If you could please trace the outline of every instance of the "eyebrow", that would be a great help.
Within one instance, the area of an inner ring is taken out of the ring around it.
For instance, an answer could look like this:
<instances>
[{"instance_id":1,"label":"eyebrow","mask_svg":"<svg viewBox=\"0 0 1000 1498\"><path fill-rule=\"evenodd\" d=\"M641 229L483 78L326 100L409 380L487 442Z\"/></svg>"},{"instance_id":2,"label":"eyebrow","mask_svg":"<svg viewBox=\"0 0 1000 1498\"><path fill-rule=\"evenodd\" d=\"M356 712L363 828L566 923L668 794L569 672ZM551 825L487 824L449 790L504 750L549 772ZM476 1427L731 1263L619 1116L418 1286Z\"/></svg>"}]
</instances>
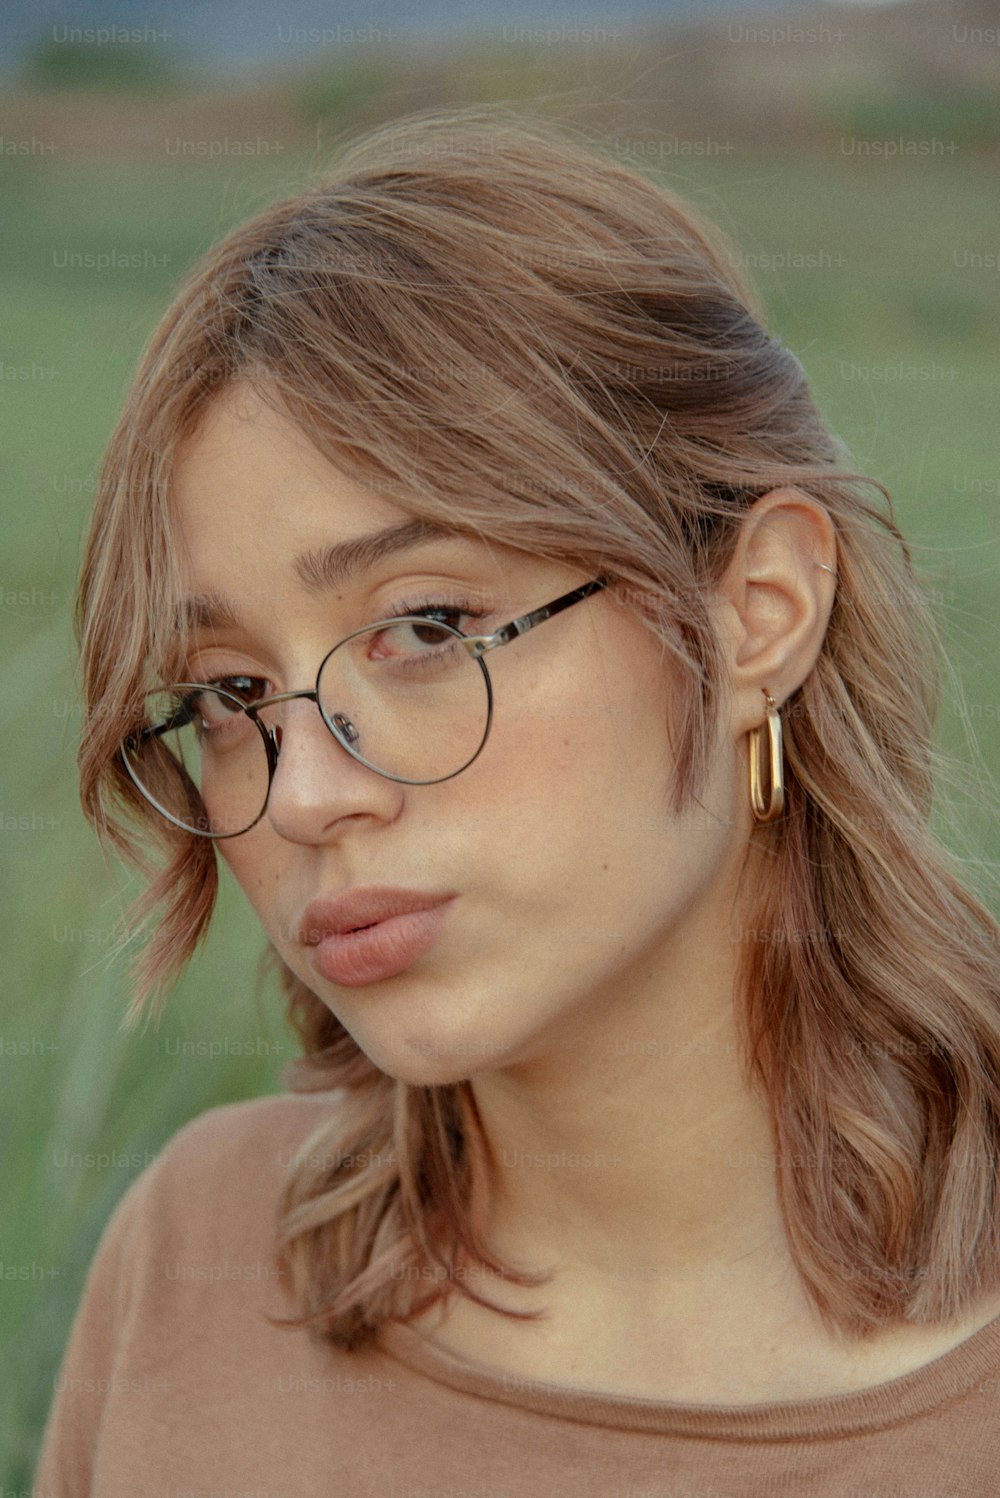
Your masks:
<instances>
[{"instance_id":1,"label":"eyebrow","mask_svg":"<svg viewBox=\"0 0 1000 1498\"><path fill-rule=\"evenodd\" d=\"M293 570L308 591L315 594L337 589L347 581L358 578L388 557L457 535L454 531L428 521L413 520L364 534L346 541L312 549L297 556L292 563ZM185 622L189 628L239 627L241 623L235 604L222 595L211 593L191 596L183 600L176 611L175 628Z\"/></svg>"}]
</instances>

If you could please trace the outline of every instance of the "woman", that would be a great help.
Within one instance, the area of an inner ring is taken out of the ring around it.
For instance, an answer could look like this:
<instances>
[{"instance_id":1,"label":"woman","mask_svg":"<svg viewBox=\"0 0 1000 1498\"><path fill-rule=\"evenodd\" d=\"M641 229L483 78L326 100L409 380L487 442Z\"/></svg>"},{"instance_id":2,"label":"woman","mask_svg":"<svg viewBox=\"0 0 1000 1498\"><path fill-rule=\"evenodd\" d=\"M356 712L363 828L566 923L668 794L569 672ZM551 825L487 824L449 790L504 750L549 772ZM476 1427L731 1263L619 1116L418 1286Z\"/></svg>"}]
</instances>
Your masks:
<instances>
[{"instance_id":1,"label":"woman","mask_svg":"<svg viewBox=\"0 0 1000 1498\"><path fill-rule=\"evenodd\" d=\"M929 831L938 650L904 541L819 419L798 361L763 329L723 244L670 194L556 129L484 110L398 121L349 147L328 182L261 213L212 252L178 295L147 353L108 453L78 600L88 715L80 756L84 805L99 829L151 871L143 914L159 913L139 965L134 1013L186 961L209 922L221 855L255 908L275 954L304 1051L284 1095L214 1109L186 1126L129 1189L104 1233L74 1327L36 1478L42 1492L126 1494L160 1481L219 1492L796 1494L994 1492L1000 1358L1000 1245L994 1166L1000 1119L997 927Z\"/></svg>"}]
</instances>

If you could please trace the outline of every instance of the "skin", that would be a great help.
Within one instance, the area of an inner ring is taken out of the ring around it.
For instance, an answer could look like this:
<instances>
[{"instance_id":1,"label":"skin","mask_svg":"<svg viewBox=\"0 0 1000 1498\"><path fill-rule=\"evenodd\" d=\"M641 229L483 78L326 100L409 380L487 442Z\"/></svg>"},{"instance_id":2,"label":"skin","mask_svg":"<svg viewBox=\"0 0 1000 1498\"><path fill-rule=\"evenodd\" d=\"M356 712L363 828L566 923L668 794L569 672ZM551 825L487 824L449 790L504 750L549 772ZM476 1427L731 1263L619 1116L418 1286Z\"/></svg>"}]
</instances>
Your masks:
<instances>
[{"instance_id":1,"label":"skin","mask_svg":"<svg viewBox=\"0 0 1000 1498\"><path fill-rule=\"evenodd\" d=\"M671 765L662 727L672 707L669 662L646 628L606 589L487 658L496 700L493 728L481 756L457 778L427 787L396 784L359 765L337 745L307 700L285 705L280 762L264 820L218 848L285 962L329 1006L379 1069L415 1085L470 1080L495 1157L490 1242L511 1263L555 1271L548 1285L525 1291L486 1278L473 1287L505 1306L549 1309L543 1323L514 1323L457 1295L422 1317L422 1329L441 1344L496 1368L591 1389L711 1403L746 1403L842 1392L898 1376L957 1344L1000 1310L994 1302L958 1326L893 1328L862 1347L830 1336L815 1317L793 1268L778 1211L767 1107L742 1076L733 1017L743 917L740 875L753 825L748 793L747 732L762 722L765 686L781 705L811 672L823 643L836 583L816 562L837 565L833 528L823 507L797 490L776 490L754 503L713 606L731 677L701 803L679 817L667 812ZM240 626L199 632L190 670L205 678L240 671L266 678L269 692L312 686L319 661L343 635L424 595L480 598L489 616L459 627L483 633L587 580L571 567L453 538L384 562L370 574L322 596L308 591L291 568L296 554L411 517L334 469L291 423L238 385L218 398L180 457L174 495L178 542L190 591L226 595L241 614ZM441 939L402 975L357 989L319 978L295 936L309 901L374 882L455 894ZM751 856L745 883L767 875Z\"/></svg>"}]
</instances>

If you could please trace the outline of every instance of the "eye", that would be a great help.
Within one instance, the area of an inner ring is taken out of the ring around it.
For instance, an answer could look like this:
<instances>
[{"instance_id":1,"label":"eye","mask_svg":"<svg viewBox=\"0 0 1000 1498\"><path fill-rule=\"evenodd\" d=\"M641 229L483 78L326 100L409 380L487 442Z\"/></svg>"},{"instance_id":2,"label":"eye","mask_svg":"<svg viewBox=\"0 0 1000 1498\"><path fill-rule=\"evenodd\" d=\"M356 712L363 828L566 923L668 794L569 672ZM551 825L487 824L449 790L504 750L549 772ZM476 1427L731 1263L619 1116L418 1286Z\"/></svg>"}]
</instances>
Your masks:
<instances>
[{"instance_id":1,"label":"eye","mask_svg":"<svg viewBox=\"0 0 1000 1498\"><path fill-rule=\"evenodd\" d=\"M236 698L245 706L250 706L254 702L268 695L268 684L264 679L241 675L232 675L210 679L200 684L207 688L216 688Z\"/></svg>"},{"instance_id":2,"label":"eye","mask_svg":"<svg viewBox=\"0 0 1000 1498\"><path fill-rule=\"evenodd\" d=\"M436 608L423 608L409 612L429 620L427 630L422 630L420 625L414 624L409 627L417 639L424 643L437 644L441 643L441 634L433 626L440 622L460 631L463 619L469 617L462 609L443 607Z\"/></svg>"}]
</instances>

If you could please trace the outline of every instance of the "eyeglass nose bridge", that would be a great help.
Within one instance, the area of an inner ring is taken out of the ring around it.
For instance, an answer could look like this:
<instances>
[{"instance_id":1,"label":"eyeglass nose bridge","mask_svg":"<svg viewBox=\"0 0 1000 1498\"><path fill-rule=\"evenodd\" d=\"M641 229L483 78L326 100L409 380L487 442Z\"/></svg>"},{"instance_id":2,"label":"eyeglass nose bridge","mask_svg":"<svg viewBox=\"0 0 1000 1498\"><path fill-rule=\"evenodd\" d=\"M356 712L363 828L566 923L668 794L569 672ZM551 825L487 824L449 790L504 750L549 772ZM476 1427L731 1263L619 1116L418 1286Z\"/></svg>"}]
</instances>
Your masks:
<instances>
[{"instance_id":1,"label":"eyeglass nose bridge","mask_svg":"<svg viewBox=\"0 0 1000 1498\"><path fill-rule=\"evenodd\" d=\"M331 721L323 712L319 702L318 691L314 688L274 694L244 708L247 715L264 731L269 749L272 776L276 768L280 747L276 729L260 721L259 714L265 708L276 704L301 698L312 701L316 706L321 719L334 738L350 751L351 745L359 740L358 730L343 714L335 713Z\"/></svg>"}]
</instances>

